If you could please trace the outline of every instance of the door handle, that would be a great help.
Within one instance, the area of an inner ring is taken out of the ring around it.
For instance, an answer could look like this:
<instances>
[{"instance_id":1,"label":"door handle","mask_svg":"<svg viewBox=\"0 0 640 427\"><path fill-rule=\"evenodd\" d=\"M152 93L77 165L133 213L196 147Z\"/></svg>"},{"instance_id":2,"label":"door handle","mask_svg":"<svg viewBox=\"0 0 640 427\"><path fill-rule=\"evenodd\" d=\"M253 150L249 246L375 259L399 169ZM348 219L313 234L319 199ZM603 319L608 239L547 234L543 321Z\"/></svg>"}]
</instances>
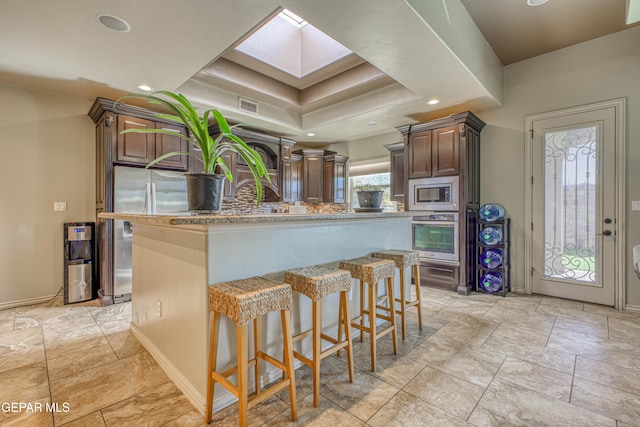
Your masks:
<instances>
[{"instance_id":1,"label":"door handle","mask_svg":"<svg viewBox=\"0 0 640 427\"><path fill-rule=\"evenodd\" d=\"M603 232L601 233L597 233L597 235L610 236L612 235L612 232L609 230L603 230Z\"/></svg>"}]
</instances>

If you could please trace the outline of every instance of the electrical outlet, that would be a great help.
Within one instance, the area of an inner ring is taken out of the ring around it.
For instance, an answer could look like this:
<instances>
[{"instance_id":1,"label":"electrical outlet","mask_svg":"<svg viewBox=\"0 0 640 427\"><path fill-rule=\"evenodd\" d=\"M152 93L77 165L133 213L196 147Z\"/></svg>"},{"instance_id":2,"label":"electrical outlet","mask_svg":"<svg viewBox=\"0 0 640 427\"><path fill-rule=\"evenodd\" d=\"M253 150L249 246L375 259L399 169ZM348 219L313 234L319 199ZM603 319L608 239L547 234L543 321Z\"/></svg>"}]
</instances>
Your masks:
<instances>
[{"instance_id":1,"label":"electrical outlet","mask_svg":"<svg viewBox=\"0 0 640 427\"><path fill-rule=\"evenodd\" d=\"M53 210L58 212L62 212L67 211L67 203L65 202L54 202Z\"/></svg>"},{"instance_id":2,"label":"electrical outlet","mask_svg":"<svg viewBox=\"0 0 640 427\"><path fill-rule=\"evenodd\" d=\"M162 316L162 305L160 300L158 300L156 306L156 313L158 318L161 318Z\"/></svg>"},{"instance_id":3,"label":"electrical outlet","mask_svg":"<svg viewBox=\"0 0 640 427\"><path fill-rule=\"evenodd\" d=\"M640 211L640 201L632 201L632 207L631 205L632 211Z\"/></svg>"}]
</instances>

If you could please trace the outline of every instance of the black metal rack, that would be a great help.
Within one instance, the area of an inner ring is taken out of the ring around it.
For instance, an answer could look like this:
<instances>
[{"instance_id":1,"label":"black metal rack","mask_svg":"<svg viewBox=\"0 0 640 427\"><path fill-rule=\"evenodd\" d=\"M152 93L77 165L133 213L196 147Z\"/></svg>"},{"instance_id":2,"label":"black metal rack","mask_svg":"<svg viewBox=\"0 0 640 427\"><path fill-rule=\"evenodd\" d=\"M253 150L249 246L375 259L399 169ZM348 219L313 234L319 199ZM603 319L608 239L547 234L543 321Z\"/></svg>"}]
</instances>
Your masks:
<instances>
[{"instance_id":1,"label":"black metal rack","mask_svg":"<svg viewBox=\"0 0 640 427\"><path fill-rule=\"evenodd\" d=\"M510 259L510 245L511 241L510 230L510 218L506 218L490 222L480 220L478 218L476 234L477 238L476 269L476 291L481 292L504 296L511 290ZM502 249L502 262L500 266L495 268L488 268L483 266L480 261L480 256L487 249ZM501 242L491 245L483 243L479 233L487 226L494 226L502 228L502 238ZM493 291L489 291L481 285L481 279L485 273L500 273L502 276L502 285L499 290Z\"/></svg>"}]
</instances>

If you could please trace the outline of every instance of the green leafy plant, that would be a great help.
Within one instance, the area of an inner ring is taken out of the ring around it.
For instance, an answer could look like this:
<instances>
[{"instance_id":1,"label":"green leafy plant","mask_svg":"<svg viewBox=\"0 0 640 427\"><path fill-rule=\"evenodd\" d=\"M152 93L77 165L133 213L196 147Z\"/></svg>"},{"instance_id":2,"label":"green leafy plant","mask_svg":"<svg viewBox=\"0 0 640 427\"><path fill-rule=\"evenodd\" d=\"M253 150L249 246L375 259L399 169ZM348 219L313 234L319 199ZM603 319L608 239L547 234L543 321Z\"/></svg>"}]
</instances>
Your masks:
<instances>
[{"instance_id":1,"label":"green leafy plant","mask_svg":"<svg viewBox=\"0 0 640 427\"><path fill-rule=\"evenodd\" d=\"M151 104L160 105L171 112L170 114L160 113L153 113L155 117L178 123L185 126L188 130L189 135L183 135L167 129L144 129L140 128L124 130L120 133L162 133L177 136L196 146L201 153L197 154L186 151L174 151L158 157L147 164L147 168L169 157L177 155L184 155L194 157L202 162L204 167L204 173L215 174L217 166L231 183L234 179L229 165L227 165L222 155L228 151L235 152L245 161L253 176L257 190L257 204L259 204L262 197L263 187L260 179L265 178L269 183L270 180L267 169L259 153L239 137L232 133L232 129L242 124L230 126L226 119L218 109L208 109L200 116L193 105L184 95L168 91L158 91L148 95L131 93L120 98L117 102L130 98L144 99ZM215 121L220 132L214 139L209 133L209 121L212 117Z\"/></svg>"}]
</instances>

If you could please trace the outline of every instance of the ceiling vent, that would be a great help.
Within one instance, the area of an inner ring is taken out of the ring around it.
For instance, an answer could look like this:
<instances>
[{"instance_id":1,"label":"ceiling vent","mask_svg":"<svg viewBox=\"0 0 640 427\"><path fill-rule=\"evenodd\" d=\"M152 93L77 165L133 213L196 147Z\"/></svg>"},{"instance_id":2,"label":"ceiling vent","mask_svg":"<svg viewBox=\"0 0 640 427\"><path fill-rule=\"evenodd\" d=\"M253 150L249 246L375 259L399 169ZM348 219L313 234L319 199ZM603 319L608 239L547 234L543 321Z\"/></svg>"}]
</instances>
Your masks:
<instances>
[{"instance_id":1,"label":"ceiling vent","mask_svg":"<svg viewBox=\"0 0 640 427\"><path fill-rule=\"evenodd\" d=\"M250 112L248 113L258 114L258 103L244 98L239 97L239 108L241 111Z\"/></svg>"}]
</instances>

